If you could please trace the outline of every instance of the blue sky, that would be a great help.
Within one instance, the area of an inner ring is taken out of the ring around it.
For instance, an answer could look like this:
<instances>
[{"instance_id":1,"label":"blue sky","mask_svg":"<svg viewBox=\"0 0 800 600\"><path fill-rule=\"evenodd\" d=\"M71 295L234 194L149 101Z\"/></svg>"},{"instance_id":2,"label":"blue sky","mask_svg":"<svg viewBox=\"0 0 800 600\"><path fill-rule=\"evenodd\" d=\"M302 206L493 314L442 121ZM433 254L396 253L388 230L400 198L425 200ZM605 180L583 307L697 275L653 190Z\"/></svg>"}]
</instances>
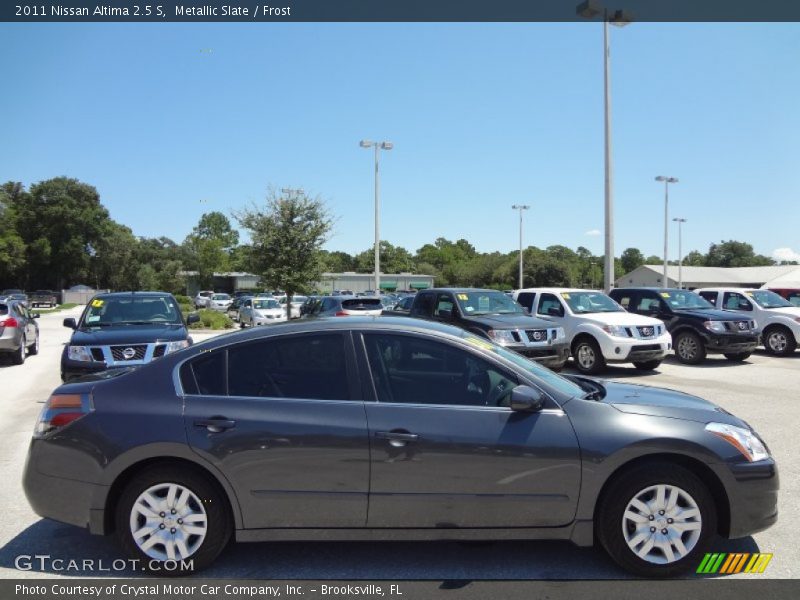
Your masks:
<instances>
[{"instance_id":1,"label":"blue sky","mask_svg":"<svg viewBox=\"0 0 800 600\"><path fill-rule=\"evenodd\" d=\"M262 200L268 187L301 187L325 200L338 221L328 247L353 253L369 248L373 240L373 154L357 145L362 138L391 140L396 148L382 155L382 238L413 251L438 237L469 239L480 251L510 251L518 246L517 214L510 206L520 202L534 207L525 215L525 244L583 246L602 255L603 181L602 26L598 23L546 24L5 24L0 24L0 108L4 134L0 150L0 181L19 180L26 184L65 174L95 185L112 217L142 236L168 236L180 242L207 210L231 211ZM787 257L800 253L800 68L800 24L664 24L636 23L612 32L613 129L616 195L616 255L630 245L660 256L663 246L663 188L652 180L659 173L681 178L671 191L671 216L685 217L683 250L701 249L726 238L747 241L765 255L781 248ZM677 232L670 222L672 257L677 257Z\"/></svg>"}]
</instances>

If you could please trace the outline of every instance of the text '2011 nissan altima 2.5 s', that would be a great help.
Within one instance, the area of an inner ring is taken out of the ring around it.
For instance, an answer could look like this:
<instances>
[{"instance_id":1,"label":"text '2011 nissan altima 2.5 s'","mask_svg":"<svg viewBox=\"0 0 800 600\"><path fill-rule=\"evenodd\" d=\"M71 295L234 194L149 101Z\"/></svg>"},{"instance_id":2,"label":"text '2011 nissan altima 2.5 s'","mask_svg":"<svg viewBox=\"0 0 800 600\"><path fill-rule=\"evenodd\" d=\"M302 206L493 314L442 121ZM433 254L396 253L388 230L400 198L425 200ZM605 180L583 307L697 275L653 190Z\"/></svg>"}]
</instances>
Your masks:
<instances>
[{"instance_id":1,"label":"text '2011 nissan altima 2.5 s'","mask_svg":"<svg viewBox=\"0 0 800 600\"><path fill-rule=\"evenodd\" d=\"M98 535L115 532L126 552L163 573L164 561L185 561L197 570L210 564L233 536L237 541L304 540L565 539L585 547L598 541L619 565L641 576L662 578L696 567L716 534L735 539L765 529L777 521L778 474L767 446L745 422L701 398L673 391L559 375L501 346L452 326L406 318L356 317L291 323L222 335L146 365L60 386L49 399L36 426L25 471L23 488L38 515L83 527Z\"/></svg>"}]
</instances>

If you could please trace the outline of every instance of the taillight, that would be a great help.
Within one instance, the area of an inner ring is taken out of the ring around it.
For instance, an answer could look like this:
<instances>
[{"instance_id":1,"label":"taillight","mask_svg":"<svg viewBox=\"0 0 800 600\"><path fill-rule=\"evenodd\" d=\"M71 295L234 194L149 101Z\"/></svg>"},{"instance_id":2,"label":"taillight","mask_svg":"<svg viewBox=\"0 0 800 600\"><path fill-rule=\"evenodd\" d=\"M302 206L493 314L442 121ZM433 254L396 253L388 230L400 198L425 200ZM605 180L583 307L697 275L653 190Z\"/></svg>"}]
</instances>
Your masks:
<instances>
[{"instance_id":1,"label":"taillight","mask_svg":"<svg viewBox=\"0 0 800 600\"><path fill-rule=\"evenodd\" d=\"M13 317L7 317L6 319L2 320L0 320L0 327L18 327L18 321Z\"/></svg>"},{"instance_id":2,"label":"taillight","mask_svg":"<svg viewBox=\"0 0 800 600\"><path fill-rule=\"evenodd\" d=\"M339 317L349 316L349 313L342 311L337 311L334 316Z\"/></svg>"},{"instance_id":3,"label":"taillight","mask_svg":"<svg viewBox=\"0 0 800 600\"><path fill-rule=\"evenodd\" d=\"M62 428L88 414L93 410L90 394L53 394L44 405L34 431L34 437L41 437Z\"/></svg>"}]
</instances>

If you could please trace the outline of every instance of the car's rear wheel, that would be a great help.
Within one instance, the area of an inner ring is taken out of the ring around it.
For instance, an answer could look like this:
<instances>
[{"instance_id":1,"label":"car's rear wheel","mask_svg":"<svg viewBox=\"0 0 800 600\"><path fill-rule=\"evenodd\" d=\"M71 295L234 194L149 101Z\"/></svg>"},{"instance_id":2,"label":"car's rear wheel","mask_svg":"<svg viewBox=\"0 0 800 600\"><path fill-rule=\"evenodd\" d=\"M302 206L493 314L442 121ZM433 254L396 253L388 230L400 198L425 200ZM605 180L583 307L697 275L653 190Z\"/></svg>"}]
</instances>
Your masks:
<instances>
[{"instance_id":1,"label":"car's rear wheel","mask_svg":"<svg viewBox=\"0 0 800 600\"><path fill-rule=\"evenodd\" d=\"M232 528L227 502L207 477L190 470L165 466L146 470L135 476L126 486L116 507L116 530L122 546L130 556L139 559L144 567L163 575L186 575L186 571L174 567L175 563L191 564L192 571L199 571L212 563L230 539Z\"/></svg>"},{"instance_id":2,"label":"car's rear wheel","mask_svg":"<svg viewBox=\"0 0 800 600\"><path fill-rule=\"evenodd\" d=\"M20 342L20 346L12 355L12 363L16 365L20 365L24 363L26 358L27 344L25 336L23 336Z\"/></svg>"},{"instance_id":3,"label":"car's rear wheel","mask_svg":"<svg viewBox=\"0 0 800 600\"><path fill-rule=\"evenodd\" d=\"M678 334L675 339L674 344L676 355L679 361L685 364L699 364L705 360L706 356L706 350L702 340L698 335L692 332L685 331Z\"/></svg>"},{"instance_id":4,"label":"car's rear wheel","mask_svg":"<svg viewBox=\"0 0 800 600\"><path fill-rule=\"evenodd\" d=\"M590 374L596 374L603 371L607 365L597 342L591 338L586 337L577 341L573 348L573 357L576 367L581 373Z\"/></svg>"},{"instance_id":5,"label":"car's rear wheel","mask_svg":"<svg viewBox=\"0 0 800 600\"><path fill-rule=\"evenodd\" d=\"M648 463L631 470L616 479L604 493L597 514L596 528L600 541L613 560L622 567L638 575L648 577L670 577L696 566L718 528L715 503L707 487L694 473L680 466L667 463Z\"/></svg>"},{"instance_id":6,"label":"car's rear wheel","mask_svg":"<svg viewBox=\"0 0 800 600\"><path fill-rule=\"evenodd\" d=\"M740 362L745 360L751 356L751 352L742 352L740 353L728 353L724 355L727 360L734 362Z\"/></svg>"},{"instance_id":7,"label":"car's rear wheel","mask_svg":"<svg viewBox=\"0 0 800 600\"><path fill-rule=\"evenodd\" d=\"M786 356L790 355L795 351L797 344L793 333L787 328L780 326L774 326L767 329L763 334L764 346L767 352L776 356Z\"/></svg>"},{"instance_id":8,"label":"car's rear wheel","mask_svg":"<svg viewBox=\"0 0 800 600\"><path fill-rule=\"evenodd\" d=\"M633 363L636 369L647 371L650 370L654 370L659 367L662 361L660 360L652 360L648 361L641 361Z\"/></svg>"}]
</instances>

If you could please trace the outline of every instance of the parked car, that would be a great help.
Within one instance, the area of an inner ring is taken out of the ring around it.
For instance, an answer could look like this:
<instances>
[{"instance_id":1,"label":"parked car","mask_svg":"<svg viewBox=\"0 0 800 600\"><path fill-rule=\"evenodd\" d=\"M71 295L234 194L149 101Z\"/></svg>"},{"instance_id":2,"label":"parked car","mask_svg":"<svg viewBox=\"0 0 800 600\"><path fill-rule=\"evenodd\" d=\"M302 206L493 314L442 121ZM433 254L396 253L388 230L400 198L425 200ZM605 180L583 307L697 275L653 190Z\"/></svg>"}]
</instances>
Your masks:
<instances>
[{"instance_id":1,"label":"parked car","mask_svg":"<svg viewBox=\"0 0 800 600\"><path fill-rule=\"evenodd\" d=\"M196 571L211 564L232 538L242 541L389 539L393 540L558 539L589 547L596 539L618 564L641 577L666 577L695 570L717 535L737 539L768 528L777 521L778 471L767 446L748 424L708 401L678 391L559 375L499 345L461 329L417 318L351 318L287 323L219 336L137 369L58 387L48 399L36 424L24 471L23 488L35 513L100 534L115 533L123 549L145 567L164 573L165 560L191 560Z\"/></svg>"},{"instance_id":2,"label":"parked car","mask_svg":"<svg viewBox=\"0 0 800 600\"><path fill-rule=\"evenodd\" d=\"M319 303L314 306L312 310L308 313L307 317L340 317L361 315L362 316L377 316L382 314L383 310L383 306L379 298L375 297L359 297L351 295L352 296L329 296L323 297Z\"/></svg>"},{"instance_id":3,"label":"parked car","mask_svg":"<svg viewBox=\"0 0 800 600\"><path fill-rule=\"evenodd\" d=\"M48 308L56 306L58 304L56 293L49 290L37 290L30 295L29 301L30 307L36 307L47 306Z\"/></svg>"},{"instance_id":4,"label":"parked car","mask_svg":"<svg viewBox=\"0 0 800 600\"><path fill-rule=\"evenodd\" d=\"M239 320L239 312L245 300L254 296L243 295L238 296L234 296L226 311L227 314L232 320L237 321Z\"/></svg>"},{"instance_id":5,"label":"parked car","mask_svg":"<svg viewBox=\"0 0 800 600\"><path fill-rule=\"evenodd\" d=\"M212 290L208 290L204 291L199 291L194 299L194 304L196 309L201 309L208 308L208 301L212 295L213 296L215 292Z\"/></svg>"},{"instance_id":6,"label":"parked car","mask_svg":"<svg viewBox=\"0 0 800 600\"><path fill-rule=\"evenodd\" d=\"M11 298L0 300L0 353L10 355L13 363L18 365L24 363L28 355L38 355L40 342L39 335L39 328L36 322L40 315L31 313L25 303Z\"/></svg>"},{"instance_id":7,"label":"parked car","mask_svg":"<svg viewBox=\"0 0 800 600\"><path fill-rule=\"evenodd\" d=\"M551 318L554 322L564 328L576 369L587 374L595 374L604 371L607 363L633 363L636 368L642 370L655 370L672 347L672 338L663 322L655 318L629 313L608 296L599 291L559 288L530 288L512 292L512 297L534 315Z\"/></svg>"},{"instance_id":8,"label":"parked car","mask_svg":"<svg viewBox=\"0 0 800 600\"><path fill-rule=\"evenodd\" d=\"M240 308L238 320L241 328L249 326L272 324L287 321L285 308L275 298L245 298Z\"/></svg>"},{"instance_id":9,"label":"parked car","mask_svg":"<svg viewBox=\"0 0 800 600\"><path fill-rule=\"evenodd\" d=\"M233 301L230 295L226 293L215 293L206 300L206 309L222 312L227 312L228 308Z\"/></svg>"},{"instance_id":10,"label":"parked car","mask_svg":"<svg viewBox=\"0 0 800 600\"><path fill-rule=\"evenodd\" d=\"M414 300L414 296L405 296L399 299L391 308L384 308L384 313L391 313L395 315L399 314L408 315Z\"/></svg>"},{"instance_id":11,"label":"parked car","mask_svg":"<svg viewBox=\"0 0 800 600\"><path fill-rule=\"evenodd\" d=\"M292 297L290 311L290 318L295 319L300 318L302 305L306 302L308 296L302 295L294 295ZM286 309L287 295L283 295L276 298L278 301L284 308L284 312Z\"/></svg>"},{"instance_id":12,"label":"parked car","mask_svg":"<svg viewBox=\"0 0 800 600\"><path fill-rule=\"evenodd\" d=\"M800 306L800 289L794 288L770 288L770 290L776 293L785 299L795 306Z\"/></svg>"},{"instance_id":13,"label":"parked car","mask_svg":"<svg viewBox=\"0 0 800 600\"><path fill-rule=\"evenodd\" d=\"M74 330L69 342L64 348L61 359L61 381L68 381L82 376L107 370L139 366L189 346L192 342L186 325L199 321L199 315L192 313L184 321L176 299L170 294L163 292L119 292L95 295L77 321L73 318L64 318L63 325Z\"/></svg>"},{"instance_id":14,"label":"parked car","mask_svg":"<svg viewBox=\"0 0 800 600\"><path fill-rule=\"evenodd\" d=\"M307 316L313 311L314 307L318 304L320 300L320 296L314 295L309 295L300 307L300 314L301 318Z\"/></svg>"},{"instance_id":15,"label":"parked car","mask_svg":"<svg viewBox=\"0 0 800 600\"><path fill-rule=\"evenodd\" d=\"M767 352L776 356L787 356L793 354L800 340L800 306L795 306L777 294L768 290L758 289L726 288L705 288L694 291L717 308L745 313L757 322L762 333L761 340Z\"/></svg>"},{"instance_id":16,"label":"parked car","mask_svg":"<svg viewBox=\"0 0 800 600\"><path fill-rule=\"evenodd\" d=\"M434 288L419 291L415 296L409 313L411 317L452 324L495 342L554 369L561 369L569 357L570 349L564 329L548 317L536 317L531 315L518 303L501 291L470 288Z\"/></svg>"},{"instance_id":17,"label":"parked car","mask_svg":"<svg viewBox=\"0 0 800 600\"><path fill-rule=\"evenodd\" d=\"M726 311L716 309L696 293L682 289L660 288L615 288L608 294L624 308L630 312L651 316L662 320L672 336L674 350L678 361L687 364L698 364L704 361L708 353L722 353L730 361L741 361L747 359L760 342L757 324L753 319Z\"/></svg>"},{"instance_id":18,"label":"parked car","mask_svg":"<svg viewBox=\"0 0 800 600\"><path fill-rule=\"evenodd\" d=\"M17 289L4 289L0 294L0 298L7 298L19 301L28 304L29 298L27 294L23 290Z\"/></svg>"}]
</instances>

